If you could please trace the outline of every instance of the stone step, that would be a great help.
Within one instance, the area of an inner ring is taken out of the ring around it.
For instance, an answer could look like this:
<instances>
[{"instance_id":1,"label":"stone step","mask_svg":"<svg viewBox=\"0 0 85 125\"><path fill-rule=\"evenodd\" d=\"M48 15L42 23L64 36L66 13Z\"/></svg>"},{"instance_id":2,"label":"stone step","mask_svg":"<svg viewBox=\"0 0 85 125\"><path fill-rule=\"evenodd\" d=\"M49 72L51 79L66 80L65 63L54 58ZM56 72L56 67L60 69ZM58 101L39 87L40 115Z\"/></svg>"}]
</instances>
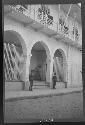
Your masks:
<instances>
[{"instance_id":1,"label":"stone step","mask_svg":"<svg viewBox=\"0 0 85 125\"><path fill-rule=\"evenodd\" d=\"M36 89L45 89L50 87L47 86L34 86L31 88Z\"/></svg>"},{"instance_id":2,"label":"stone step","mask_svg":"<svg viewBox=\"0 0 85 125\"><path fill-rule=\"evenodd\" d=\"M32 81L36 84L44 84L46 82L44 81Z\"/></svg>"},{"instance_id":3,"label":"stone step","mask_svg":"<svg viewBox=\"0 0 85 125\"><path fill-rule=\"evenodd\" d=\"M37 84L33 83L34 86L47 86L47 84L43 83L45 84Z\"/></svg>"},{"instance_id":4,"label":"stone step","mask_svg":"<svg viewBox=\"0 0 85 125\"><path fill-rule=\"evenodd\" d=\"M45 83L45 81L34 81L33 84L33 89L43 89L48 88L48 84Z\"/></svg>"},{"instance_id":5,"label":"stone step","mask_svg":"<svg viewBox=\"0 0 85 125\"><path fill-rule=\"evenodd\" d=\"M46 81L34 81L33 84L35 86L43 86L48 85L44 82Z\"/></svg>"}]
</instances>

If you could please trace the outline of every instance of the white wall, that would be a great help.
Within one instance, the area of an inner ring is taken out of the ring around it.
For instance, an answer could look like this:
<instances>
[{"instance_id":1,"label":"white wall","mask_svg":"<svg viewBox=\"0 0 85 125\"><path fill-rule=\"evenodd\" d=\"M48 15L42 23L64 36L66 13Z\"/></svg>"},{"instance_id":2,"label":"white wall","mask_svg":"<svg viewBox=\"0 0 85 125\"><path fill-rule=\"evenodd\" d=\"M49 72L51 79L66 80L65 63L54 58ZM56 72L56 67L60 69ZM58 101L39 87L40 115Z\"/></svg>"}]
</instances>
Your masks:
<instances>
[{"instance_id":1,"label":"white wall","mask_svg":"<svg viewBox=\"0 0 85 125\"><path fill-rule=\"evenodd\" d=\"M76 49L72 47L70 48L69 57L71 61L70 64L71 62L71 69L70 70L71 74L70 78L71 76L71 84L74 85L82 85L82 76L80 72L81 70L82 72L82 53Z\"/></svg>"},{"instance_id":2,"label":"white wall","mask_svg":"<svg viewBox=\"0 0 85 125\"><path fill-rule=\"evenodd\" d=\"M77 65L78 67L78 70L82 69L80 68L79 67L82 67L81 62L82 64L81 59L82 57L79 51L75 49L73 49L73 46L69 52L68 54L67 52L67 45L62 42L59 40L60 41L53 39L55 38L51 38L40 32L37 32L33 30L29 27L29 28L24 27L23 25L14 21L10 20L6 18L4 20L4 30L10 29L8 30L14 30L18 32L23 38L25 42L27 49L27 55L31 54L31 50L34 44L39 41L43 41L48 47L50 52L51 59L53 59L55 51L58 49L62 49L64 52L66 56L66 59L68 62L67 55L69 55L69 57L71 61L72 67L76 67L72 65ZM75 75L73 76L72 76L72 84L78 84L78 82L77 82L79 77ZM73 69L72 71L71 69L73 75L74 72ZM35 64L33 66L37 63L35 61ZM76 77L74 78L73 78L74 76ZM76 80L73 79L78 79ZM71 77L70 78L71 80Z\"/></svg>"}]
</instances>

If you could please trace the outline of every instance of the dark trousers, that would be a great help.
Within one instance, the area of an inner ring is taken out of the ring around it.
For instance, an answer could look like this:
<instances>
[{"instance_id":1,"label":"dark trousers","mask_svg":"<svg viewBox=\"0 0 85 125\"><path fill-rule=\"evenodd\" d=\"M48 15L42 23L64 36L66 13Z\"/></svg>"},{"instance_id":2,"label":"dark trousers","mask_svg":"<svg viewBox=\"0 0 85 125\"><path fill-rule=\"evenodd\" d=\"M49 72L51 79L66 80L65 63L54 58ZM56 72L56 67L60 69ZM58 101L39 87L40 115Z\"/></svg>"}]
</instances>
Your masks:
<instances>
[{"instance_id":1,"label":"dark trousers","mask_svg":"<svg viewBox=\"0 0 85 125\"><path fill-rule=\"evenodd\" d=\"M55 89L56 81L53 81L53 89Z\"/></svg>"},{"instance_id":2,"label":"dark trousers","mask_svg":"<svg viewBox=\"0 0 85 125\"><path fill-rule=\"evenodd\" d=\"M30 81L29 91L32 91L33 81Z\"/></svg>"},{"instance_id":3,"label":"dark trousers","mask_svg":"<svg viewBox=\"0 0 85 125\"><path fill-rule=\"evenodd\" d=\"M32 91L32 86L29 86L29 91Z\"/></svg>"}]
</instances>

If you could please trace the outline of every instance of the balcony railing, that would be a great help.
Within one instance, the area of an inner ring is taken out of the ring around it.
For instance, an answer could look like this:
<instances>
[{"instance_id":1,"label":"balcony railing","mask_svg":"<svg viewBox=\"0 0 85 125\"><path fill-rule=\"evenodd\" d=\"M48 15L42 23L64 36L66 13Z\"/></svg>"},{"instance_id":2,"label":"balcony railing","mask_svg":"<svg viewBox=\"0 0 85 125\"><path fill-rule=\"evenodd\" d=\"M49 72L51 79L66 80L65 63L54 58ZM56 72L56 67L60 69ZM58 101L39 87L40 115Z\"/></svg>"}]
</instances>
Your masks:
<instances>
[{"instance_id":1,"label":"balcony railing","mask_svg":"<svg viewBox=\"0 0 85 125\"><path fill-rule=\"evenodd\" d=\"M44 27L51 29L56 32L56 34L58 33L63 35L63 36L68 38L71 39L71 40L77 42L75 43L80 43L81 39L82 41L81 37L81 33L78 27L73 27L72 25L72 27L67 24L69 24L68 21L68 19L65 23L63 19L62 21L62 18L59 18L58 21L55 22L53 19L53 15L52 17L49 13L49 10L45 10L41 8L41 5L33 5L35 6L31 5L27 5L29 6L27 7L20 5L15 5L17 6L10 5L10 7L16 11L17 11L23 14L28 17L29 17L35 21L37 21L37 22L42 24L43 26L44 24Z\"/></svg>"}]
</instances>

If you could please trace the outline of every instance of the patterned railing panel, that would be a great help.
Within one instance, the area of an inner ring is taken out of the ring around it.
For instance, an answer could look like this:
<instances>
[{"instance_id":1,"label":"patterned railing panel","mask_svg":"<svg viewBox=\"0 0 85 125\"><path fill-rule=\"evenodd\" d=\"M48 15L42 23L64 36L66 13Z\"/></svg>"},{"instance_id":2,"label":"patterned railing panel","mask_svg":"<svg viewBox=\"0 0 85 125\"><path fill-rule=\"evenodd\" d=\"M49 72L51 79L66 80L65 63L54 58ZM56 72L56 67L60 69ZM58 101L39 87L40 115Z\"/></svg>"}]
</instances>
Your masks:
<instances>
[{"instance_id":1,"label":"patterned railing panel","mask_svg":"<svg viewBox=\"0 0 85 125\"><path fill-rule=\"evenodd\" d=\"M47 6L46 8L46 5L28 5L27 10L24 6L18 5L16 6L11 6L13 9L19 12L24 14L28 17L29 17L45 26L46 27L47 27L55 31L57 35L57 33L59 33L66 37L67 37L73 41L77 41L79 43L80 40L82 40L81 37L81 33L79 28L80 28L82 27L76 26L75 25L75 20L74 22L71 20L67 19L66 21L64 20L60 17L59 18L57 22L56 23L53 17L54 16L50 14L50 10Z\"/></svg>"}]
</instances>

